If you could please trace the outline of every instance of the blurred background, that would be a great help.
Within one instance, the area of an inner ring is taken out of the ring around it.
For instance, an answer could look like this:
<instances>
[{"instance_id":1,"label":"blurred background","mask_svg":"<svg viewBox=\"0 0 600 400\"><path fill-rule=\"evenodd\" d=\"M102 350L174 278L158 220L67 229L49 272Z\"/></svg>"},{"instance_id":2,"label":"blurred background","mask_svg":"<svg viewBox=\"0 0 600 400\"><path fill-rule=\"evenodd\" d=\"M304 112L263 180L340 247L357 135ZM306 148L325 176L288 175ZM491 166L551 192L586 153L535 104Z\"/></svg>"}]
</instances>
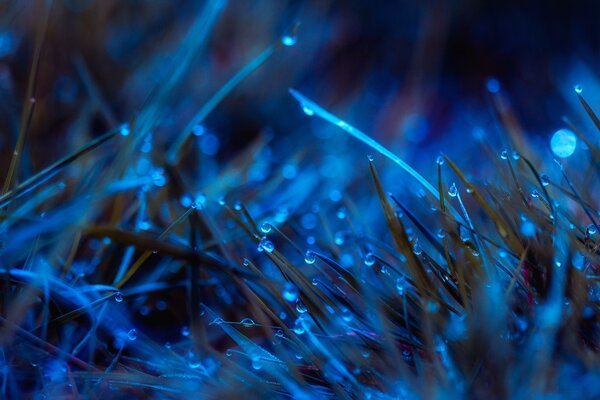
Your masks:
<instances>
[{"instance_id":1,"label":"blurred background","mask_svg":"<svg viewBox=\"0 0 600 400\"><path fill-rule=\"evenodd\" d=\"M212 139L204 139L209 154L222 161L230 158L266 128L288 144L313 138L315 151L330 148L339 138L318 123L308 122L287 91L292 86L417 163L423 154L458 151L445 139L457 134L469 139L473 129L494 130L486 83L507 93L526 135L547 136L560 127L560 117L568 111L573 85L588 77L591 82L598 65L600 7L592 1L565 2L477 1L329 1L231 0L220 15L205 47L195 55L186 74L171 94L159 127L162 140L167 143L216 90L241 68L298 22L297 45L278 52L238 87L212 112L204 124L216 134ZM63 143L79 144L135 116L143 107L145 99L170 73L177 49L201 11L204 2L80 0L58 0L51 3L47 30L41 49L33 113L25 149L29 156L21 171L22 179L65 154ZM6 170L16 140L38 33L44 18L46 1L4 1L0 6L0 170ZM312 136L297 134L311 128Z\"/></svg>"}]
</instances>

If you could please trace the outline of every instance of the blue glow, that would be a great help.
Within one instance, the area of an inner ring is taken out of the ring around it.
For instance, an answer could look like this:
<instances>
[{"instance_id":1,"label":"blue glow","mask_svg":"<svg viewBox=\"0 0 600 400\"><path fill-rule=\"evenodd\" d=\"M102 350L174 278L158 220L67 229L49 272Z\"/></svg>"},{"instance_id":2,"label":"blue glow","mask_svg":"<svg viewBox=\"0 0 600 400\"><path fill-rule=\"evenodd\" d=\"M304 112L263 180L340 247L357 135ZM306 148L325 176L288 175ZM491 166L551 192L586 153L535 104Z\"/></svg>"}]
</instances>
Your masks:
<instances>
[{"instance_id":1,"label":"blue glow","mask_svg":"<svg viewBox=\"0 0 600 400\"><path fill-rule=\"evenodd\" d=\"M501 87L500 83L497 79L493 78L491 78L487 81L486 86L487 90L491 93L497 93L500 91Z\"/></svg>"},{"instance_id":2,"label":"blue glow","mask_svg":"<svg viewBox=\"0 0 600 400\"><path fill-rule=\"evenodd\" d=\"M532 237L535 233L536 228L534 224L530 221L526 220L521 225L521 232L524 236L528 237Z\"/></svg>"},{"instance_id":3,"label":"blue glow","mask_svg":"<svg viewBox=\"0 0 600 400\"><path fill-rule=\"evenodd\" d=\"M563 128L564 129L560 129L554 133L551 139L550 145L553 152L557 157L564 158L568 158L575 152L577 144L577 138L575 134L571 131Z\"/></svg>"}]
</instances>

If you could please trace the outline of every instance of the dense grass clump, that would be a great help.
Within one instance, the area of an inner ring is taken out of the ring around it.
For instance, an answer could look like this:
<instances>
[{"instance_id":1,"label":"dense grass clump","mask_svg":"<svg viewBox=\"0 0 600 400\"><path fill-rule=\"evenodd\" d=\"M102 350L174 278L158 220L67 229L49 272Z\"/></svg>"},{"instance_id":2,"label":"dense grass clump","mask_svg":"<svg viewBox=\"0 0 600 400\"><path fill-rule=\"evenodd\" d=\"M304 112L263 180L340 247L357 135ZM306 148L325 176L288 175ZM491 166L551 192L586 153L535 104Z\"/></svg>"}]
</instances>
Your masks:
<instances>
[{"instance_id":1,"label":"dense grass clump","mask_svg":"<svg viewBox=\"0 0 600 400\"><path fill-rule=\"evenodd\" d=\"M40 7L31 67L17 130L2 143L14 150L1 173L0 222L0 391L5 398L341 398L349 399L444 398L600 398L600 323L598 173L600 150L596 142L600 121L579 86L572 95L583 108L564 112L578 116L582 109L588 119L578 124L566 118L551 140L525 136L498 81L488 81L486 97L499 135L479 132L475 137L462 133L443 140L450 145L442 154L427 152L409 157L391 139L359 131L350 112L344 119L292 88L285 107L299 124L291 133L266 128L248 138L225 138L208 117L258 69L297 45L302 26L291 22L274 40L245 61L198 104L181 106L182 87L200 55L208 52L212 31L226 5L221 1L208 2L176 42L159 78L146 92L136 111L118 118L104 98L82 55L72 61L89 98L69 125L68 139L52 150L58 155L41 166L29 136L39 111L37 79L44 66L43 45L52 9ZM147 75L142 67L128 83L134 88ZM405 159L417 160L414 168Z\"/></svg>"}]
</instances>

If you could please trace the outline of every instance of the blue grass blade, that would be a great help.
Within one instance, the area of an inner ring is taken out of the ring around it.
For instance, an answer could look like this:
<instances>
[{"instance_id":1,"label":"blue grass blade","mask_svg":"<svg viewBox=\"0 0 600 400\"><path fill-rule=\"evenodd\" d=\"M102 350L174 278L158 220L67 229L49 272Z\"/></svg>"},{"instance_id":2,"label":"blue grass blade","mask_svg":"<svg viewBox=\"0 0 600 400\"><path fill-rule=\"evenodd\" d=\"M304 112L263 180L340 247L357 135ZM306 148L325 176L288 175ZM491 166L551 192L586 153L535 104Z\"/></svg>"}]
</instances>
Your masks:
<instances>
[{"instance_id":1,"label":"blue grass blade","mask_svg":"<svg viewBox=\"0 0 600 400\"><path fill-rule=\"evenodd\" d=\"M275 45L271 45L246 65L225 83L200 109L189 122L169 150L167 158L170 162L174 162L189 135L192 133L193 127L202 122L228 94L247 77L269 59L276 49Z\"/></svg>"},{"instance_id":2,"label":"blue grass blade","mask_svg":"<svg viewBox=\"0 0 600 400\"><path fill-rule=\"evenodd\" d=\"M369 146L381 154L393 161L407 172L420 183L438 200L440 195L438 191L422 176L404 161L381 144L373 139L363 132L354 127L335 115L326 110L313 101L309 99L297 91L290 88L289 92L300 104L304 109L312 111L314 114L340 128Z\"/></svg>"}]
</instances>

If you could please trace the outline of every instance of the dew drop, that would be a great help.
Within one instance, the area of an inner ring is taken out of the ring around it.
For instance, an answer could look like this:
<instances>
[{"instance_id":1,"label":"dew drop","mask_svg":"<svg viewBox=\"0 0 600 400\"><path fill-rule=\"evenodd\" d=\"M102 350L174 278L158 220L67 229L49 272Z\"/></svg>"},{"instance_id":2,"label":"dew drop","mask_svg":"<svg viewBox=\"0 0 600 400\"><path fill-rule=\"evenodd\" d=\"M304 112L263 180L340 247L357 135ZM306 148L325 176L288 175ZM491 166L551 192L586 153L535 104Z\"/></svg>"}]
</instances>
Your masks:
<instances>
[{"instance_id":1,"label":"dew drop","mask_svg":"<svg viewBox=\"0 0 600 400\"><path fill-rule=\"evenodd\" d=\"M114 300L119 303L121 303L122 302L124 298L122 293L120 292L116 292L114 295Z\"/></svg>"},{"instance_id":2,"label":"dew drop","mask_svg":"<svg viewBox=\"0 0 600 400\"><path fill-rule=\"evenodd\" d=\"M403 276L401 276L396 279L396 289L399 295L402 296L404 295L406 288L406 283L407 285L406 278Z\"/></svg>"},{"instance_id":3,"label":"dew drop","mask_svg":"<svg viewBox=\"0 0 600 400\"><path fill-rule=\"evenodd\" d=\"M245 318L240 321L240 322L244 327L248 328L253 326L257 324L250 318Z\"/></svg>"},{"instance_id":4,"label":"dew drop","mask_svg":"<svg viewBox=\"0 0 600 400\"><path fill-rule=\"evenodd\" d=\"M339 220L340 219L344 219L346 216L346 209L344 207L341 207L337 210L336 215Z\"/></svg>"},{"instance_id":5,"label":"dew drop","mask_svg":"<svg viewBox=\"0 0 600 400\"><path fill-rule=\"evenodd\" d=\"M598 232L597 227L596 228L595 224L589 224L587 227L587 233L589 236L594 235Z\"/></svg>"},{"instance_id":6,"label":"dew drop","mask_svg":"<svg viewBox=\"0 0 600 400\"><path fill-rule=\"evenodd\" d=\"M339 231L335 233L334 241L336 245L341 245L343 244L345 240L344 237L344 233L340 231Z\"/></svg>"},{"instance_id":7,"label":"dew drop","mask_svg":"<svg viewBox=\"0 0 600 400\"><path fill-rule=\"evenodd\" d=\"M368 254L367 252L364 258L364 264L367 266L373 266L375 262L375 256L371 253L369 252Z\"/></svg>"},{"instance_id":8,"label":"dew drop","mask_svg":"<svg viewBox=\"0 0 600 400\"><path fill-rule=\"evenodd\" d=\"M303 302L301 300L297 299L296 301L296 305L295 306L298 313L302 314L307 312L307 308Z\"/></svg>"},{"instance_id":9,"label":"dew drop","mask_svg":"<svg viewBox=\"0 0 600 400\"><path fill-rule=\"evenodd\" d=\"M520 159L520 155L517 151L513 151L512 156L512 157L514 160L518 160Z\"/></svg>"},{"instance_id":10,"label":"dew drop","mask_svg":"<svg viewBox=\"0 0 600 400\"><path fill-rule=\"evenodd\" d=\"M301 319L299 318L295 321L293 330L296 334L300 335L304 333L305 333L305 328Z\"/></svg>"},{"instance_id":11,"label":"dew drop","mask_svg":"<svg viewBox=\"0 0 600 400\"><path fill-rule=\"evenodd\" d=\"M422 253L422 249L418 243L415 243L413 246L413 253L416 255L421 255Z\"/></svg>"},{"instance_id":12,"label":"dew drop","mask_svg":"<svg viewBox=\"0 0 600 400\"><path fill-rule=\"evenodd\" d=\"M183 326L181 329L181 335L185 337L188 337L190 335L190 331L188 326Z\"/></svg>"},{"instance_id":13,"label":"dew drop","mask_svg":"<svg viewBox=\"0 0 600 400\"><path fill-rule=\"evenodd\" d=\"M135 328L131 329L130 329L127 335L127 338L131 341L133 341L137 339L137 332Z\"/></svg>"},{"instance_id":14,"label":"dew drop","mask_svg":"<svg viewBox=\"0 0 600 400\"><path fill-rule=\"evenodd\" d=\"M373 160L374 162L374 156L370 154L368 155L367 156L368 160L372 162Z\"/></svg>"},{"instance_id":15,"label":"dew drop","mask_svg":"<svg viewBox=\"0 0 600 400\"><path fill-rule=\"evenodd\" d=\"M436 161L437 165L443 165L445 161L443 157L441 155L437 157Z\"/></svg>"},{"instance_id":16,"label":"dew drop","mask_svg":"<svg viewBox=\"0 0 600 400\"><path fill-rule=\"evenodd\" d=\"M313 116L314 114L314 110L307 105L306 104L302 104L302 111L308 116Z\"/></svg>"},{"instance_id":17,"label":"dew drop","mask_svg":"<svg viewBox=\"0 0 600 400\"><path fill-rule=\"evenodd\" d=\"M577 94L581 94L583 90L583 89L582 85L578 84L574 86L574 89Z\"/></svg>"},{"instance_id":18,"label":"dew drop","mask_svg":"<svg viewBox=\"0 0 600 400\"><path fill-rule=\"evenodd\" d=\"M503 160L507 160L508 158L508 152L507 150L503 150L501 153L500 158Z\"/></svg>"},{"instance_id":19,"label":"dew drop","mask_svg":"<svg viewBox=\"0 0 600 400\"><path fill-rule=\"evenodd\" d=\"M274 246L273 242L272 242L265 237L261 238L258 249L260 250L258 251L263 251L263 250L269 253L272 253L274 250Z\"/></svg>"},{"instance_id":20,"label":"dew drop","mask_svg":"<svg viewBox=\"0 0 600 400\"><path fill-rule=\"evenodd\" d=\"M125 125L122 125L119 131L120 135L123 136L128 136L130 134L130 130L128 125L127 124L123 124Z\"/></svg>"},{"instance_id":21,"label":"dew drop","mask_svg":"<svg viewBox=\"0 0 600 400\"><path fill-rule=\"evenodd\" d=\"M210 324L211 325L220 325L224 323L224 320L222 318L218 317L214 319L213 320Z\"/></svg>"},{"instance_id":22,"label":"dew drop","mask_svg":"<svg viewBox=\"0 0 600 400\"><path fill-rule=\"evenodd\" d=\"M297 43L297 39L295 35L285 35L281 38L281 42L284 46L289 47L290 47L296 44Z\"/></svg>"},{"instance_id":23,"label":"dew drop","mask_svg":"<svg viewBox=\"0 0 600 400\"><path fill-rule=\"evenodd\" d=\"M549 179L549 177L545 174L541 174L540 176L540 180L543 186L548 186L550 182Z\"/></svg>"},{"instance_id":24,"label":"dew drop","mask_svg":"<svg viewBox=\"0 0 600 400\"><path fill-rule=\"evenodd\" d=\"M453 182L448 191L448 195L451 197L456 197L458 193L458 191L457 187L455 183L454 184Z\"/></svg>"},{"instance_id":25,"label":"dew drop","mask_svg":"<svg viewBox=\"0 0 600 400\"><path fill-rule=\"evenodd\" d=\"M271 224L267 222L263 222L260 227L260 229L264 234L271 232L272 228L272 226Z\"/></svg>"},{"instance_id":26,"label":"dew drop","mask_svg":"<svg viewBox=\"0 0 600 400\"><path fill-rule=\"evenodd\" d=\"M440 228L437 232L437 237L441 239L445 237L446 233L444 229L442 228Z\"/></svg>"},{"instance_id":27,"label":"dew drop","mask_svg":"<svg viewBox=\"0 0 600 400\"><path fill-rule=\"evenodd\" d=\"M343 308L342 311L342 319L347 322L348 322L352 321L354 316L350 310L346 308Z\"/></svg>"},{"instance_id":28,"label":"dew drop","mask_svg":"<svg viewBox=\"0 0 600 400\"><path fill-rule=\"evenodd\" d=\"M286 282L283 290L282 295L286 301L291 302L295 301L298 297L298 290L295 285L289 282Z\"/></svg>"},{"instance_id":29,"label":"dew drop","mask_svg":"<svg viewBox=\"0 0 600 400\"><path fill-rule=\"evenodd\" d=\"M305 255L304 260L306 264L314 264L316 260L316 257L313 251L307 250L305 253Z\"/></svg>"}]
</instances>

